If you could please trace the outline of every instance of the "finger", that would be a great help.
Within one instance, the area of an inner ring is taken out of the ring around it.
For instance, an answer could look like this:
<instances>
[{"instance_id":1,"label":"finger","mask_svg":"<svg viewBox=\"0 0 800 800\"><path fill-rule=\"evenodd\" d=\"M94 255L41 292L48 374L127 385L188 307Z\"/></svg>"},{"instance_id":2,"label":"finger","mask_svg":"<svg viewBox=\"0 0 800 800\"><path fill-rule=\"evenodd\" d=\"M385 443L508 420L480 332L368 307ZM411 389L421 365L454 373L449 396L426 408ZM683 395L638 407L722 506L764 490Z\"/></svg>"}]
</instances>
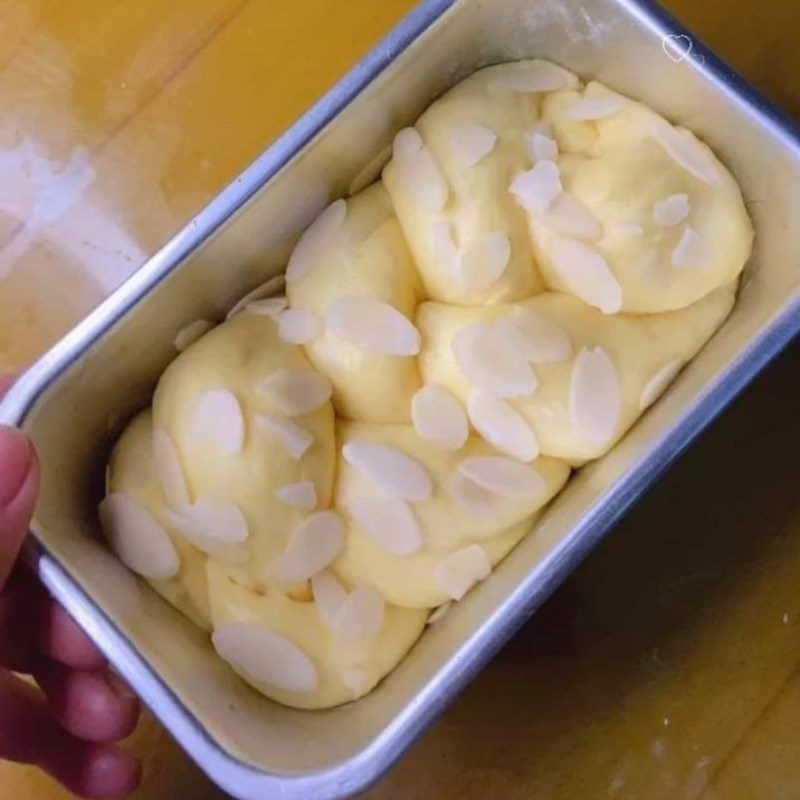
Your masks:
<instances>
[{"instance_id":1,"label":"finger","mask_svg":"<svg viewBox=\"0 0 800 800\"><path fill-rule=\"evenodd\" d=\"M112 800L125 797L134 791L140 780L140 768L136 761L112 745L82 742L61 729L49 714L39 691L11 673L0 671L0 758L36 765L44 769L74 793L90 800Z\"/></svg>"},{"instance_id":2,"label":"finger","mask_svg":"<svg viewBox=\"0 0 800 800\"><path fill-rule=\"evenodd\" d=\"M139 706L135 697L126 686L107 670L82 671L72 669L49 659L43 660L32 672L44 692L47 704L56 720L70 733L84 741L101 742L117 741L126 737L133 731L138 720Z\"/></svg>"},{"instance_id":3,"label":"finger","mask_svg":"<svg viewBox=\"0 0 800 800\"><path fill-rule=\"evenodd\" d=\"M39 475L38 462L33 446L24 434L17 430L6 426L0 426L0 590L4 586L18 555L23 539L27 533L38 489Z\"/></svg>"},{"instance_id":4,"label":"finger","mask_svg":"<svg viewBox=\"0 0 800 800\"><path fill-rule=\"evenodd\" d=\"M62 607L48 596L43 605L38 634L38 641L43 653L62 664L78 669L92 670L101 668L105 662L103 655Z\"/></svg>"},{"instance_id":5,"label":"finger","mask_svg":"<svg viewBox=\"0 0 800 800\"><path fill-rule=\"evenodd\" d=\"M40 646L38 641L39 621L46 599L45 595L40 585L28 570L18 567L12 573L0 597L0 668L5 668L20 672L28 672L39 657Z\"/></svg>"}]
</instances>

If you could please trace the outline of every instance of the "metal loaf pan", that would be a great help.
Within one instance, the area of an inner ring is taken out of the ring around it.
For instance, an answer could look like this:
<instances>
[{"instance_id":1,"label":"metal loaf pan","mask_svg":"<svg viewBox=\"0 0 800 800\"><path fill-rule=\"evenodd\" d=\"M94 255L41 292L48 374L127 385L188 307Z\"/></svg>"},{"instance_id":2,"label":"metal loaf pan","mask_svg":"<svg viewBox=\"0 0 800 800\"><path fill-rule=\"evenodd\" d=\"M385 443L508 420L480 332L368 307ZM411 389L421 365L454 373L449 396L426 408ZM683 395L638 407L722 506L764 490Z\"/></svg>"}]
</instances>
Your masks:
<instances>
[{"instance_id":1,"label":"metal loaf pan","mask_svg":"<svg viewBox=\"0 0 800 800\"><path fill-rule=\"evenodd\" d=\"M24 426L37 442L46 475L33 529L33 554L45 584L80 622L193 758L222 788L239 798L327 799L351 795L379 776L591 549L643 490L799 329L798 292L800 276L800 144L796 129L656 6L633 0L432 0L418 7L362 62L134 276L25 374L0 408L1 421ZM363 168L442 91L483 64L534 56L551 59L585 76L594 76L696 131L710 143L739 179L757 230L756 246L733 314L667 394L608 456L580 471L527 537L484 583L425 635L399 667L368 698L327 712L305 712L279 707L252 691L212 654L207 638L123 568L98 541L95 508L102 490L103 461L121 424L148 401L158 376L175 353L171 344L177 329L201 316L221 316L240 294L281 269L294 239L329 199L346 193Z\"/></svg>"}]
</instances>

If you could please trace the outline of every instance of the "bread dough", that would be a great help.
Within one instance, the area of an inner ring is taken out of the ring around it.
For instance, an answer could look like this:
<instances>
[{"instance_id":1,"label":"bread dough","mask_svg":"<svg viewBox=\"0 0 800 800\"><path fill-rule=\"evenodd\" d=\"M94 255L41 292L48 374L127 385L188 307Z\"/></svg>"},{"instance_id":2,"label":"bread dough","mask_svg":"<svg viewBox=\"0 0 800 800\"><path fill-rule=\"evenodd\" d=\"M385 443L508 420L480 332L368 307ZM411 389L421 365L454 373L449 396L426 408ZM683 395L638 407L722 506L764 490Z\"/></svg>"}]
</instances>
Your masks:
<instances>
[{"instance_id":1,"label":"bread dough","mask_svg":"<svg viewBox=\"0 0 800 800\"><path fill-rule=\"evenodd\" d=\"M411 319L421 295L420 281L387 194L381 184L375 184L358 195L347 200L346 215L343 222L314 256L303 279L288 282L287 293L291 307L310 311L322 316L331 302L339 297L354 296L387 303ZM327 330L321 336L308 344L305 350L315 367L330 378L334 388L333 401L337 415L348 419L384 423L408 423L410 398L421 385L416 360L406 357L366 350Z\"/></svg>"},{"instance_id":2,"label":"bread dough","mask_svg":"<svg viewBox=\"0 0 800 800\"><path fill-rule=\"evenodd\" d=\"M243 298L219 327L194 324L200 337L178 336L181 353L160 378L151 410L134 417L113 451L100 515L111 549L180 611L208 631L218 653L258 691L288 706L323 709L364 695L400 661L422 631L429 610L465 596L522 539L576 466L605 454L656 399L728 316L752 242L751 225L734 179L706 146L644 106L546 62L527 61L484 68L453 88L397 137L382 179L351 198L335 200L304 233L287 264L285 298L275 278Z\"/></svg>"}]
</instances>

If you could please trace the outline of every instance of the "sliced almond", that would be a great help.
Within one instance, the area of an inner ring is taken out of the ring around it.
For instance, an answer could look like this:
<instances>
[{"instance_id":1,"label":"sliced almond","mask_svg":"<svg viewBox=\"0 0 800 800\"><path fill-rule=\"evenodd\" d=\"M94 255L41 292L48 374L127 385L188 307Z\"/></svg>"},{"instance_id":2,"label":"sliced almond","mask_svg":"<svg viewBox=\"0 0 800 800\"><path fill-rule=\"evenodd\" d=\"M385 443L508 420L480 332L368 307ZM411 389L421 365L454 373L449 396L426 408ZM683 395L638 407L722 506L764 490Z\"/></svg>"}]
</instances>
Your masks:
<instances>
[{"instance_id":1,"label":"sliced almond","mask_svg":"<svg viewBox=\"0 0 800 800\"><path fill-rule=\"evenodd\" d=\"M174 508L184 507L190 503L190 495L179 456L170 437L163 428L155 427L153 431L153 466L158 481L168 505Z\"/></svg>"},{"instance_id":2,"label":"sliced almond","mask_svg":"<svg viewBox=\"0 0 800 800\"><path fill-rule=\"evenodd\" d=\"M395 139L393 149L394 164L398 176L417 203L428 211L435 213L441 211L448 199L448 186L431 152L424 144L418 132L411 127L400 132Z\"/></svg>"},{"instance_id":3,"label":"sliced almond","mask_svg":"<svg viewBox=\"0 0 800 800\"><path fill-rule=\"evenodd\" d=\"M549 135L535 128L528 131L525 135L526 145L529 156L534 163L543 160L556 161L559 155L558 146L555 140Z\"/></svg>"},{"instance_id":4,"label":"sliced almond","mask_svg":"<svg viewBox=\"0 0 800 800\"><path fill-rule=\"evenodd\" d=\"M711 185L719 184L721 182L719 170L712 155L689 130L675 128L669 124L662 121L654 126L651 133L653 137L676 163L686 171L701 181Z\"/></svg>"},{"instance_id":5,"label":"sliced almond","mask_svg":"<svg viewBox=\"0 0 800 800\"><path fill-rule=\"evenodd\" d=\"M387 303L354 296L347 296L339 298L329 305L325 313L326 324L330 331L363 349L400 356L410 356L419 354L421 338L418 330L404 315Z\"/></svg>"},{"instance_id":6,"label":"sliced almond","mask_svg":"<svg viewBox=\"0 0 800 800\"><path fill-rule=\"evenodd\" d=\"M571 423L581 437L592 446L601 447L609 443L618 428L621 411L621 394L617 372L611 359L600 346L593 349L582 348L576 357L571 379L569 394L569 412Z\"/></svg>"},{"instance_id":7,"label":"sliced almond","mask_svg":"<svg viewBox=\"0 0 800 800\"><path fill-rule=\"evenodd\" d=\"M573 85L576 81L575 76L557 65L542 61L522 62L507 69L492 80L491 85L492 90L507 91L518 93L534 93L555 91Z\"/></svg>"},{"instance_id":8,"label":"sliced almond","mask_svg":"<svg viewBox=\"0 0 800 800\"><path fill-rule=\"evenodd\" d=\"M508 346L508 341L501 328L491 323L478 322L466 325L453 337L451 348L455 359L460 369L472 386L483 390L496 397L503 399L533 394L537 387L537 379L525 356L518 351Z\"/></svg>"},{"instance_id":9,"label":"sliced almond","mask_svg":"<svg viewBox=\"0 0 800 800\"><path fill-rule=\"evenodd\" d=\"M216 326L216 324L204 319L199 319L186 326L179 331L174 340L174 346L180 352L182 352Z\"/></svg>"},{"instance_id":10,"label":"sliced almond","mask_svg":"<svg viewBox=\"0 0 800 800\"><path fill-rule=\"evenodd\" d=\"M557 363L568 359L572 354L572 342L567 332L558 325L546 317L530 309L518 305L513 307L511 316L502 321L512 326L524 336L524 340L519 340L518 346L522 347L526 358L534 363Z\"/></svg>"},{"instance_id":11,"label":"sliced almond","mask_svg":"<svg viewBox=\"0 0 800 800\"><path fill-rule=\"evenodd\" d=\"M230 310L225 318L231 318L241 311L250 303L257 300L275 295L285 287L285 275L278 275L270 278L256 287L241 298Z\"/></svg>"},{"instance_id":12,"label":"sliced almond","mask_svg":"<svg viewBox=\"0 0 800 800\"><path fill-rule=\"evenodd\" d=\"M616 223L615 227L622 234L641 236L644 232L644 228L640 223L632 221L624 221Z\"/></svg>"},{"instance_id":13,"label":"sliced almond","mask_svg":"<svg viewBox=\"0 0 800 800\"><path fill-rule=\"evenodd\" d=\"M446 480L446 490L455 503L470 515L479 516L487 516L497 513L498 499L497 495L487 490L464 475L457 468Z\"/></svg>"},{"instance_id":14,"label":"sliced almond","mask_svg":"<svg viewBox=\"0 0 800 800\"><path fill-rule=\"evenodd\" d=\"M426 622L427 626L433 625L440 621L448 612L452 606L452 601L448 601L435 608L429 616Z\"/></svg>"},{"instance_id":15,"label":"sliced almond","mask_svg":"<svg viewBox=\"0 0 800 800\"><path fill-rule=\"evenodd\" d=\"M449 143L454 156L464 165L473 166L493 150L497 139L497 133L480 124L467 122L454 126L449 133Z\"/></svg>"},{"instance_id":16,"label":"sliced almond","mask_svg":"<svg viewBox=\"0 0 800 800\"><path fill-rule=\"evenodd\" d=\"M287 309L278 317L278 329L279 337L285 342L297 344L309 344L321 336L324 330L324 324L322 318L314 312L301 309Z\"/></svg>"},{"instance_id":17,"label":"sliced almond","mask_svg":"<svg viewBox=\"0 0 800 800\"><path fill-rule=\"evenodd\" d=\"M241 542L235 543L227 542L208 536L205 528L183 515L187 507L176 510L166 510L165 515L166 521L174 533L187 541L202 552L223 563L233 566L242 566L248 562L250 557L246 548Z\"/></svg>"},{"instance_id":18,"label":"sliced almond","mask_svg":"<svg viewBox=\"0 0 800 800\"><path fill-rule=\"evenodd\" d=\"M653 219L656 224L663 227L673 227L681 223L688 216L690 208L688 195L684 193L674 194L662 200L655 203L653 209Z\"/></svg>"},{"instance_id":19,"label":"sliced almond","mask_svg":"<svg viewBox=\"0 0 800 800\"><path fill-rule=\"evenodd\" d=\"M602 227L598 221L585 205L572 193L564 191L556 198L547 212L541 216L542 221L555 232L567 237L590 241L597 239L602 235Z\"/></svg>"},{"instance_id":20,"label":"sliced almond","mask_svg":"<svg viewBox=\"0 0 800 800\"><path fill-rule=\"evenodd\" d=\"M433 574L434 579L441 589L449 596L455 600L459 600L477 583L487 578L491 573L491 564L483 548L476 544L472 544L447 556L434 567Z\"/></svg>"},{"instance_id":21,"label":"sliced almond","mask_svg":"<svg viewBox=\"0 0 800 800\"><path fill-rule=\"evenodd\" d=\"M432 494L433 484L427 471L417 460L395 447L364 441L355 440L346 443L342 448L342 453L346 461L377 484L382 489L390 495L416 502L427 500Z\"/></svg>"},{"instance_id":22,"label":"sliced almond","mask_svg":"<svg viewBox=\"0 0 800 800\"><path fill-rule=\"evenodd\" d=\"M337 622L336 632L344 641L364 643L373 639L380 633L383 626L385 607L385 602L381 594L374 588L370 586L358 586L350 592Z\"/></svg>"},{"instance_id":23,"label":"sliced almond","mask_svg":"<svg viewBox=\"0 0 800 800\"><path fill-rule=\"evenodd\" d=\"M413 395L411 403L411 418L415 429L419 436L437 446L449 451L456 451L464 445L469 434L467 416L462 405L450 392L439 386L429 385L421 388Z\"/></svg>"},{"instance_id":24,"label":"sliced almond","mask_svg":"<svg viewBox=\"0 0 800 800\"><path fill-rule=\"evenodd\" d=\"M314 482L309 480L293 483L276 489L274 493L277 498L288 505L305 510L313 510L316 506L318 501L316 489Z\"/></svg>"},{"instance_id":25,"label":"sliced almond","mask_svg":"<svg viewBox=\"0 0 800 800\"><path fill-rule=\"evenodd\" d=\"M307 431L287 418L274 415L262 415L255 415L256 423L278 441L293 459L299 460L313 443L313 436Z\"/></svg>"},{"instance_id":26,"label":"sliced almond","mask_svg":"<svg viewBox=\"0 0 800 800\"><path fill-rule=\"evenodd\" d=\"M344 525L340 516L333 511L320 511L312 515L295 527L290 535L285 550L273 565L273 573L278 577L289 580L304 581L329 565L340 552L344 542Z\"/></svg>"},{"instance_id":27,"label":"sliced almond","mask_svg":"<svg viewBox=\"0 0 800 800\"><path fill-rule=\"evenodd\" d=\"M257 392L269 400L283 414L290 417L302 416L311 413L330 400L332 389L331 381L324 375L308 367L279 368L257 384Z\"/></svg>"},{"instance_id":28,"label":"sliced almond","mask_svg":"<svg viewBox=\"0 0 800 800\"><path fill-rule=\"evenodd\" d=\"M692 228L687 226L684 230L678 243L672 252L671 259L673 266L680 268L695 268L705 266L711 259L712 255L711 248L706 238Z\"/></svg>"},{"instance_id":29,"label":"sliced almond","mask_svg":"<svg viewBox=\"0 0 800 800\"><path fill-rule=\"evenodd\" d=\"M334 574L328 570L323 570L311 577L311 586L317 613L328 628L335 632L343 610L348 600L348 593Z\"/></svg>"},{"instance_id":30,"label":"sliced almond","mask_svg":"<svg viewBox=\"0 0 800 800\"><path fill-rule=\"evenodd\" d=\"M245 622L229 622L217 627L212 635L213 646L221 658L252 679L271 685L282 691L297 693L313 692L319 685L319 679L313 663L305 653L292 642L278 634Z\"/></svg>"},{"instance_id":31,"label":"sliced almond","mask_svg":"<svg viewBox=\"0 0 800 800\"><path fill-rule=\"evenodd\" d=\"M480 390L473 390L470 396L468 407L469 418L477 432L491 445L502 452L524 462L533 461L539 454L539 447L535 436L527 421L507 403Z\"/></svg>"},{"instance_id":32,"label":"sliced almond","mask_svg":"<svg viewBox=\"0 0 800 800\"><path fill-rule=\"evenodd\" d=\"M422 547L423 537L421 527L409 504L397 497L387 496L383 497L354 497L347 502L347 509L364 533L387 551L396 555L408 555L418 551Z\"/></svg>"},{"instance_id":33,"label":"sliced almond","mask_svg":"<svg viewBox=\"0 0 800 800\"><path fill-rule=\"evenodd\" d=\"M251 301L244 308L244 312L258 315L276 318L288 307L288 299L284 296L277 296Z\"/></svg>"},{"instance_id":34,"label":"sliced almond","mask_svg":"<svg viewBox=\"0 0 800 800\"><path fill-rule=\"evenodd\" d=\"M196 402L192 411L191 434L194 442L210 444L230 454L237 454L241 452L244 442L244 419L238 399L232 392L226 389L213 389L205 392Z\"/></svg>"},{"instance_id":35,"label":"sliced almond","mask_svg":"<svg viewBox=\"0 0 800 800\"><path fill-rule=\"evenodd\" d=\"M625 106L625 100L621 96L613 94L585 97L571 104L566 111L566 116L570 119L576 121L590 121L607 118L616 114Z\"/></svg>"},{"instance_id":36,"label":"sliced almond","mask_svg":"<svg viewBox=\"0 0 800 800\"><path fill-rule=\"evenodd\" d=\"M602 255L592 248L580 242L566 238L557 238L551 243L550 252L551 265L556 270L570 292L606 314L613 314L619 312L622 306L622 290L618 281L611 271Z\"/></svg>"},{"instance_id":37,"label":"sliced almond","mask_svg":"<svg viewBox=\"0 0 800 800\"><path fill-rule=\"evenodd\" d=\"M345 199L338 199L331 204L312 222L299 239L289 259L286 271L286 279L289 283L301 281L307 274L344 223L347 213L347 205Z\"/></svg>"},{"instance_id":38,"label":"sliced almond","mask_svg":"<svg viewBox=\"0 0 800 800\"><path fill-rule=\"evenodd\" d=\"M239 544L247 540L249 533L248 525L239 507L233 503L209 497L201 497L192 504L178 509L171 517L174 526L183 532L188 529L190 538L193 533L203 538L226 544Z\"/></svg>"},{"instance_id":39,"label":"sliced almond","mask_svg":"<svg viewBox=\"0 0 800 800\"><path fill-rule=\"evenodd\" d=\"M643 411L652 405L663 393L672 382L680 371L682 367L682 362L676 359L669 362L656 372L645 385L640 396L639 403L639 409Z\"/></svg>"},{"instance_id":40,"label":"sliced almond","mask_svg":"<svg viewBox=\"0 0 800 800\"><path fill-rule=\"evenodd\" d=\"M466 477L488 491L504 497L524 499L529 502L546 493L546 485L543 479L533 467L506 456L473 456L461 460L458 465L459 471Z\"/></svg>"},{"instance_id":41,"label":"sliced almond","mask_svg":"<svg viewBox=\"0 0 800 800\"><path fill-rule=\"evenodd\" d=\"M487 288L492 285L502 276L509 262L511 251L511 245L508 237L504 232L494 231L482 235L473 240L461 255L459 264L461 283L467 291L478 291Z\"/></svg>"},{"instance_id":42,"label":"sliced almond","mask_svg":"<svg viewBox=\"0 0 800 800\"><path fill-rule=\"evenodd\" d=\"M509 186L509 190L515 197L520 205L529 213L542 214L548 210L562 191L559 168L556 163L550 160L545 159L536 162L530 170L517 173Z\"/></svg>"},{"instance_id":43,"label":"sliced almond","mask_svg":"<svg viewBox=\"0 0 800 800\"><path fill-rule=\"evenodd\" d=\"M148 579L157 581L168 580L178 573L180 566L179 558L168 535L150 511L127 494L116 492L107 496L99 505L99 515L105 537L111 549L128 568Z\"/></svg>"}]
</instances>

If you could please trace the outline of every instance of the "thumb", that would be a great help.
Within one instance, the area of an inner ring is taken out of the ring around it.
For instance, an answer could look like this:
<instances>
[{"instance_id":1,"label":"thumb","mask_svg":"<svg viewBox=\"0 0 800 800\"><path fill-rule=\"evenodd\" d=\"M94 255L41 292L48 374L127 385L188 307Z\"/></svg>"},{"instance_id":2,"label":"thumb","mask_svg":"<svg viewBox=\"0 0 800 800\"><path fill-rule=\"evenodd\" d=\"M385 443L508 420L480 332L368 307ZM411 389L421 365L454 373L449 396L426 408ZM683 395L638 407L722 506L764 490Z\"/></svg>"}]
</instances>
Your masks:
<instances>
[{"instance_id":1,"label":"thumb","mask_svg":"<svg viewBox=\"0 0 800 800\"><path fill-rule=\"evenodd\" d=\"M24 538L27 533L36 498L39 479L38 461L33 446L25 435L16 429L0 425L0 589L3 587L14 565Z\"/></svg>"}]
</instances>

